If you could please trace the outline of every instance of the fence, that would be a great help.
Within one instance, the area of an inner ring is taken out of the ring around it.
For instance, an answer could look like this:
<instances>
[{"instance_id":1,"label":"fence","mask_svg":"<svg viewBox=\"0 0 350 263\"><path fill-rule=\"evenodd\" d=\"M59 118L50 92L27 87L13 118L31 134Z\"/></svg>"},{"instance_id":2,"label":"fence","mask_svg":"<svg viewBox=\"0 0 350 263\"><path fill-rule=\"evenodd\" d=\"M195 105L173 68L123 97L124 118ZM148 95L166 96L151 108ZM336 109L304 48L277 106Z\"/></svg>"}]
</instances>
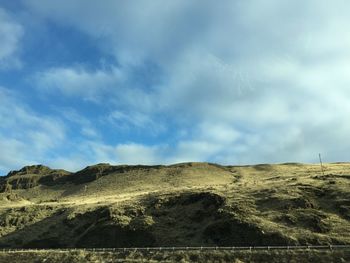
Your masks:
<instances>
[{"instance_id":1,"label":"fence","mask_svg":"<svg viewBox=\"0 0 350 263\"><path fill-rule=\"evenodd\" d=\"M39 248L26 248L28 249L20 248L4 248L0 249L0 252L10 253L27 252L42 252L46 251L67 252L77 251L100 252L116 252L139 251L190 251L212 251L216 250L227 251L242 251L265 250L329 250L350 249L350 245L311 245L309 246L252 246L212 247L148 247L139 247L117 248L53 248L49 249Z\"/></svg>"}]
</instances>

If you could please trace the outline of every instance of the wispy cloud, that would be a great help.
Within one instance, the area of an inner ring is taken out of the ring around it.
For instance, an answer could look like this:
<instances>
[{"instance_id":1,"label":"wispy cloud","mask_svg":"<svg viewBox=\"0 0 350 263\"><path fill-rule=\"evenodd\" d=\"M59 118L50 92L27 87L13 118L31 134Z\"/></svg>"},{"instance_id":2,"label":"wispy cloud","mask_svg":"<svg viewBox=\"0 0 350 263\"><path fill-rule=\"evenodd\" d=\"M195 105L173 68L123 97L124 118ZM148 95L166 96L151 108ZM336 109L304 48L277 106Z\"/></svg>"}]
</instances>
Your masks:
<instances>
[{"instance_id":1,"label":"wispy cloud","mask_svg":"<svg viewBox=\"0 0 350 263\"><path fill-rule=\"evenodd\" d=\"M0 88L0 121L2 124L0 130L0 170L10 170L16 166L31 163L40 163L44 160L47 160L46 154L52 150L57 149L65 139L65 126L60 120L53 117L43 115L35 112L27 105L19 99L17 94L4 88Z\"/></svg>"},{"instance_id":2,"label":"wispy cloud","mask_svg":"<svg viewBox=\"0 0 350 263\"><path fill-rule=\"evenodd\" d=\"M20 41L23 34L23 29L22 25L16 22L14 18L12 18L0 5L0 34L1 38L0 45L0 69L6 69L15 67L16 68L20 66L21 62L18 56L18 52L20 48Z\"/></svg>"},{"instance_id":3,"label":"wispy cloud","mask_svg":"<svg viewBox=\"0 0 350 263\"><path fill-rule=\"evenodd\" d=\"M78 96L84 99L98 102L106 91L117 90L119 87L123 77L121 71L116 68L108 71L99 70L93 71L88 71L82 68L52 68L36 74L35 78L38 89L43 92L54 93L57 91L66 96Z\"/></svg>"},{"instance_id":4,"label":"wispy cloud","mask_svg":"<svg viewBox=\"0 0 350 263\"><path fill-rule=\"evenodd\" d=\"M84 116L75 110L76 109L69 107L71 108L58 108L57 111L60 116L67 122L69 122L77 125L79 129L81 134L83 137L94 138L100 138L100 134L97 127L99 123L92 123L94 122L90 119Z\"/></svg>"}]
</instances>

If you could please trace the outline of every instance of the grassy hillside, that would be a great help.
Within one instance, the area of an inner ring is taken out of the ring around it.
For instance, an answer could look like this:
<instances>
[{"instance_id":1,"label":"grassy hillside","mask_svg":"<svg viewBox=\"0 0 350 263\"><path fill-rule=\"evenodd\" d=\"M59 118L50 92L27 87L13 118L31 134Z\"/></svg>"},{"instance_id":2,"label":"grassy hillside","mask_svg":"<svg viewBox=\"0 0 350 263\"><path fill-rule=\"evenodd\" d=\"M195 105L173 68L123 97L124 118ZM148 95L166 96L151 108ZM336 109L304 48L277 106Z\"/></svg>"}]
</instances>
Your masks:
<instances>
[{"instance_id":1,"label":"grassy hillside","mask_svg":"<svg viewBox=\"0 0 350 263\"><path fill-rule=\"evenodd\" d=\"M287 245L350 244L350 171L350 163L326 164L323 176L318 165L292 164L241 166L223 166L205 163L185 163L167 166L113 166L106 164L90 166L76 173L72 173L62 170L53 170L44 166L30 166L10 173L0 179L0 247L46 248L67 247L202 246Z\"/></svg>"}]
</instances>

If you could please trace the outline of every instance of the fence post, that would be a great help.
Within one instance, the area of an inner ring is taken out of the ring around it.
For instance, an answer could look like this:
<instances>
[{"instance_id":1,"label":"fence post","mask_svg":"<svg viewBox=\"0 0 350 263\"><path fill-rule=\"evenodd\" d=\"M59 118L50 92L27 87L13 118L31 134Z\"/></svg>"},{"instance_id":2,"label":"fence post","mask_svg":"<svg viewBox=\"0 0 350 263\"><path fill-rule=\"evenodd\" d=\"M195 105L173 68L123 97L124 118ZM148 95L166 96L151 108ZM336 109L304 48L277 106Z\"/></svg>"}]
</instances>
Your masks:
<instances>
[{"instance_id":1,"label":"fence post","mask_svg":"<svg viewBox=\"0 0 350 263\"><path fill-rule=\"evenodd\" d=\"M324 177L324 172L322 160L321 155L321 153L319 153L319 157L321 169L322 174Z\"/></svg>"}]
</instances>

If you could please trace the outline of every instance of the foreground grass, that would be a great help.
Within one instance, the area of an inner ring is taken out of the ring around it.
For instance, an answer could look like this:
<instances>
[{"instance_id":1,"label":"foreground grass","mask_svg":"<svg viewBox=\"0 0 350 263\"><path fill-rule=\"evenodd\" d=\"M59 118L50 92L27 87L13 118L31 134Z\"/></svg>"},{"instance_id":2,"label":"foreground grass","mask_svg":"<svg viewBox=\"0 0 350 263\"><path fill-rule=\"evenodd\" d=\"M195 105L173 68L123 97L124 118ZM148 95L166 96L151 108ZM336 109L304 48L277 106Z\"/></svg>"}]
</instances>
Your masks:
<instances>
[{"instance_id":1,"label":"foreground grass","mask_svg":"<svg viewBox=\"0 0 350 263\"><path fill-rule=\"evenodd\" d=\"M235 252L227 251L176 251L172 252L166 251L155 251L143 252L139 251L115 252L90 252L82 250L68 251L52 251L48 250L44 251L10 252L0 252L0 263L6 262L27 263L36 263L43 262L48 263L63 262L69 262L73 263L84 262L104 263L111 262L233 262L237 263L248 262L284 262L288 263L296 262L300 263L307 262L350 262L350 249L345 250L310 250L280 251L276 250L272 251L239 251Z\"/></svg>"}]
</instances>

